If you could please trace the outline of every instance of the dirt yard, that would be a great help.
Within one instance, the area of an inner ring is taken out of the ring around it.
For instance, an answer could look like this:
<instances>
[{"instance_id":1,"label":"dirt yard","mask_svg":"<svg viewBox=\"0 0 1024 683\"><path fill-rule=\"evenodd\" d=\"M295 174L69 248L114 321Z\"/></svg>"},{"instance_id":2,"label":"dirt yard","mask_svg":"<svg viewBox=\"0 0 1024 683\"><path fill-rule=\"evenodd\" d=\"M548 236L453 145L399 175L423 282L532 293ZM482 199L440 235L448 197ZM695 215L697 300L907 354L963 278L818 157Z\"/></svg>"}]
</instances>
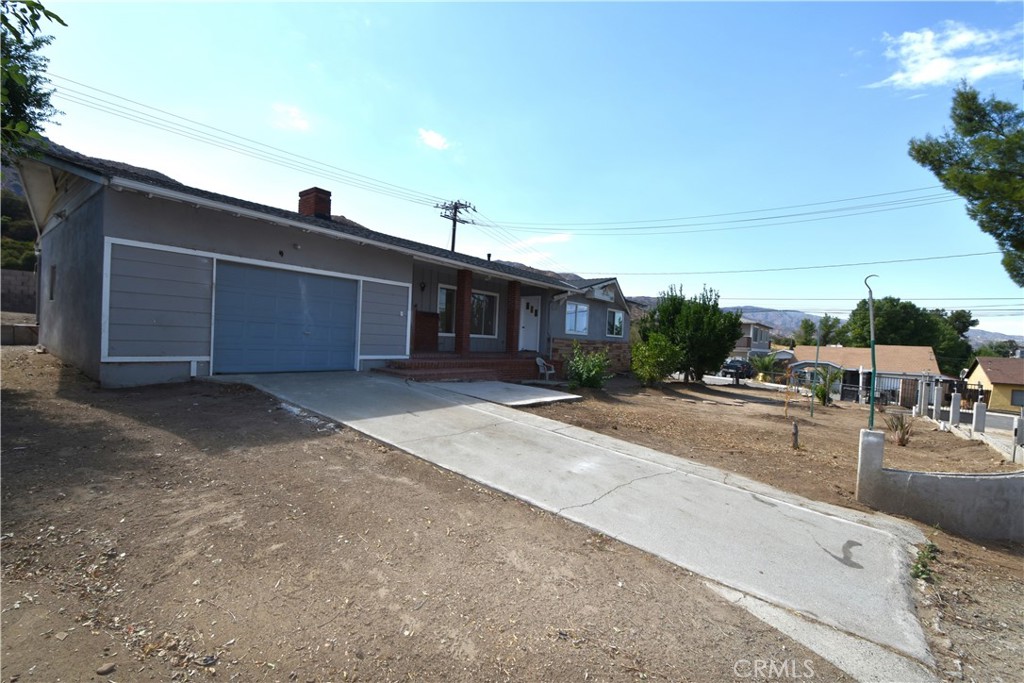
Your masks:
<instances>
[{"instance_id":1,"label":"dirt yard","mask_svg":"<svg viewBox=\"0 0 1024 683\"><path fill-rule=\"evenodd\" d=\"M810 668L820 681L851 680L826 661L708 591L702 578L343 429L291 411L252 389L204 383L105 392L56 359L22 347L2 347L2 653L0 677L4 683L71 681L626 681L634 680L727 681L757 660Z\"/></svg>"},{"instance_id":2,"label":"dirt yard","mask_svg":"<svg viewBox=\"0 0 1024 683\"><path fill-rule=\"evenodd\" d=\"M822 682L850 679L809 650L714 596L698 576L318 419L297 413L248 388L201 383L105 392L57 359L25 348L2 348L2 682L41 681L569 681L672 680L698 683L735 680L753 660L806 664ZM843 446L845 423L864 419L857 409L839 408L799 414L802 450L789 449L790 423L774 395L747 389L645 390L626 385L536 412L721 466L821 500L853 506L851 469L856 450ZM1020 549L981 546L937 532L936 584L922 585L923 621L933 628L933 645L948 680L1019 681L1024 595ZM998 467L986 449L936 440L939 451L956 445L964 468ZM921 432L915 445L946 436Z\"/></svg>"},{"instance_id":3,"label":"dirt yard","mask_svg":"<svg viewBox=\"0 0 1024 683\"><path fill-rule=\"evenodd\" d=\"M737 473L812 499L861 510L870 510L854 500L859 430L867 427L868 409L846 402L815 408L812 418L807 400L787 403L783 394L765 388L671 384L644 389L631 379L619 375L601 391L583 390L584 401L529 408L531 412ZM977 543L919 524L924 534L940 549L937 559L929 564L935 580L920 582L919 610L940 668L947 680L987 681L1024 681L1024 546L1014 544ZM983 443L967 441L947 432L940 432L926 420L915 420L915 430L906 448L886 440L885 466L922 471L1001 472L1019 469ZM792 449L792 422L798 425L799 450ZM885 413L876 411L875 428L885 430Z\"/></svg>"}]
</instances>

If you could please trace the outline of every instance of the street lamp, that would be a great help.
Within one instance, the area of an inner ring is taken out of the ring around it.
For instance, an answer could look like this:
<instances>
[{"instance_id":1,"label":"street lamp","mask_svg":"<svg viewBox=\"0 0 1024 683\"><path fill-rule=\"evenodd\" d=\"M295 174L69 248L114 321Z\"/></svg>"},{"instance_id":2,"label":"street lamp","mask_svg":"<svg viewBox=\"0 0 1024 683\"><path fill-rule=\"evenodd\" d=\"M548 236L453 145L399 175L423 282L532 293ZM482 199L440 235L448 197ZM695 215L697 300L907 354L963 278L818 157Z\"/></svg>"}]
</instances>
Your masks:
<instances>
[{"instance_id":1,"label":"street lamp","mask_svg":"<svg viewBox=\"0 0 1024 683\"><path fill-rule=\"evenodd\" d=\"M872 371L870 385L870 405L868 429L873 431L874 427L874 417L875 395L876 379L877 373L875 355L875 331L873 307L873 293L867 281L871 278L879 276L873 274L866 277L864 283L868 290L869 325L870 333L871 365Z\"/></svg>"}]
</instances>

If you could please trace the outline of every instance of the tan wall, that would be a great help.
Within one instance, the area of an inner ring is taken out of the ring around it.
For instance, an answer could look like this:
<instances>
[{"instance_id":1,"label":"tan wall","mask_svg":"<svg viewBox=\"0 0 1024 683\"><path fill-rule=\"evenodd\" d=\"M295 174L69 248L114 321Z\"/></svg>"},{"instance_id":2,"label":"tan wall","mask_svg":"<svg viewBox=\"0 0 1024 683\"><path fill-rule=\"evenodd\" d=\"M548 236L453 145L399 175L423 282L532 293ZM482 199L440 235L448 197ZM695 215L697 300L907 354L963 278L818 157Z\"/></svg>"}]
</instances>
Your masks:
<instances>
[{"instance_id":1,"label":"tan wall","mask_svg":"<svg viewBox=\"0 0 1024 683\"><path fill-rule=\"evenodd\" d=\"M998 384L992 386L990 401L988 408L991 410L1017 412L1021 407L1012 405L1011 400L1013 390L1024 390L1024 385L1016 385Z\"/></svg>"}]
</instances>

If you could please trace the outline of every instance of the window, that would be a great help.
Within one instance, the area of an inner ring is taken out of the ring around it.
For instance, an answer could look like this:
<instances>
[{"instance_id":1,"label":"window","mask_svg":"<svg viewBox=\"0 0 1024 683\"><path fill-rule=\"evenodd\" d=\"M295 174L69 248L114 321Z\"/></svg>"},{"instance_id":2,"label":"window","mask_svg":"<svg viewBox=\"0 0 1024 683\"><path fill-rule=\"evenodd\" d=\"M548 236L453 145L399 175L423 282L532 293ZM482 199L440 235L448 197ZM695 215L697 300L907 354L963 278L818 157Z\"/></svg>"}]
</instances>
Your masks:
<instances>
[{"instance_id":1,"label":"window","mask_svg":"<svg viewBox=\"0 0 1024 683\"><path fill-rule=\"evenodd\" d=\"M584 335L588 333L588 322L589 306L585 304L567 302L566 307L566 333Z\"/></svg>"},{"instance_id":2,"label":"window","mask_svg":"<svg viewBox=\"0 0 1024 683\"><path fill-rule=\"evenodd\" d=\"M49 301L54 301L56 282L56 265L50 265L49 272L48 295Z\"/></svg>"},{"instance_id":3,"label":"window","mask_svg":"<svg viewBox=\"0 0 1024 683\"><path fill-rule=\"evenodd\" d=\"M1018 406L1024 406L1024 390L1011 390L1011 405Z\"/></svg>"},{"instance_id":4,"label":"window","mask_svg":"<svg viewBox=\"0 0 1024 683\"><path fill-rule=\"evenodd\" d=\"M498 295L493 293L481 292L474 291L471 296L470 307L470 336L497 337L497 323ZM442 285L439 289L438 301L439 329L440 334L455 334L456 297L457 289Z\"/></svg>"},{"instance_id":5,"label":"window","mask_svg":"<svg viewBox=\"0 0 1024 683\"><path fill-rule=\"evenodd\" d=\"M498 298L496 294L473 292L471 296L471 312L470 331L471 335L493 337L497 336L497 327L496 323Z\"/></svg>"},{"instance_id":6,"label":"window","mask_svg":"<svg viewBox=\"0 0 1024 683\"><path fill-rule=\"evenodd\" d=\"M622 337L624 330L624 312L618 310L610 309L608 312L606 335L612 337Z\"/></svg>"},{"instance_id":7,"label":"window","mask_svg":"<svg viewBox=\"0 0 1024 683\"><path fill-rule=\"evenodd\" d=\"M443 334L454 334L455 322L455 312L456 290L453 288L441 286L439 289L438 302L439 326L439 332Z\"/></svg>"}]
</instances>

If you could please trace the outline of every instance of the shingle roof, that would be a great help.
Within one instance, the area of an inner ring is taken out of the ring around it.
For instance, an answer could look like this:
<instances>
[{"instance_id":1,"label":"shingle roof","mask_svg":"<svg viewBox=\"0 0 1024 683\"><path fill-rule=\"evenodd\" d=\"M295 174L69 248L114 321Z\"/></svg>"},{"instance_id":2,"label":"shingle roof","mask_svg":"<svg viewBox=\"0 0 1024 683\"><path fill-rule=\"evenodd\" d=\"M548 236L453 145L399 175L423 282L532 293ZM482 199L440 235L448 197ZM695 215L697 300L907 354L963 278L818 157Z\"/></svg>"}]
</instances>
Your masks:
<instances>
[{"instance_id":1,"label":"shingle roof","mask_svg":"<svg viewBox=\"0 0 1024 683\"><path fill-rule=\"evenodd\" d=\"M980 365L990 382L994 384L1024 385L1024 358L979 357L979 355L971 369L972 374L976 365Z\"/></svg>"},{"instance_id":2,"label":"shingle roof","mask_svg":"<svg viewBox=\"0 0 1024 683\"><path fill-rule=\"evenodd\" d=\"M90 157L51 142L43 149L43 161L47 157L73 165L94 174L110 178L115 177L138 182L196 197L200 199L221 203L260 213L269 217L301 222L347 235L362 241L411 250L433 257L456 262L479 270L491 272L517 279L543 283L562 290L578 289L575 283L570 284L537 272L530 272L506 265L375 231L345 218L321 219L187 186L159 172L119 162Z\"/></svg>"},{"instance_id":3,"label":"shingle roof","mask_svg":"<svg viewBox=\"0 0 1024 683\"><path fill-rule=\"evenodd\" d=\"M876 364L880 373L932 374L936 375L940 373L932 347L922 346L876 345ZM819 361L826 362L848 369L871 368L870 348L825 346L820 348ZM794 348L794 362L814 361L817 347L812 345L799 345Z\"/></svg>"}]
</instances>

